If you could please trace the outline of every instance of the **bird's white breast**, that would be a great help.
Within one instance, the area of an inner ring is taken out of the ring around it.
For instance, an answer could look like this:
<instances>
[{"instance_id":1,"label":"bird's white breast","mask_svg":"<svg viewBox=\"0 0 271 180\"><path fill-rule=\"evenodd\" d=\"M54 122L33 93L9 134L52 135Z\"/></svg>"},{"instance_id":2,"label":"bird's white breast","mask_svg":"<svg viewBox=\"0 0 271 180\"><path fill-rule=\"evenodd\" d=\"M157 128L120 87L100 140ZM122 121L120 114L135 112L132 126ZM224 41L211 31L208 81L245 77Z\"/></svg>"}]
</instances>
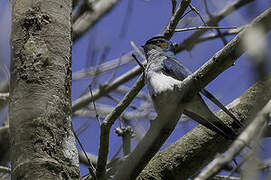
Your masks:
<instances>
[{"instance_id":1,"label":"bird's white breast","mask_svg":"<svg viewBox=\"0 0 271 180\"><path fill-rule=\"evenodd\" d=\"M180 83L181 82L177 80L169 76L168 76L161 72L150 71L147 73L146 80L147 81L148 81L147 85L149 90L150 95L156 95L154 96L161 94L159 93L164 93L168 91L171 92L173 91L175 85Z\"/></svg>"}]
</instances>

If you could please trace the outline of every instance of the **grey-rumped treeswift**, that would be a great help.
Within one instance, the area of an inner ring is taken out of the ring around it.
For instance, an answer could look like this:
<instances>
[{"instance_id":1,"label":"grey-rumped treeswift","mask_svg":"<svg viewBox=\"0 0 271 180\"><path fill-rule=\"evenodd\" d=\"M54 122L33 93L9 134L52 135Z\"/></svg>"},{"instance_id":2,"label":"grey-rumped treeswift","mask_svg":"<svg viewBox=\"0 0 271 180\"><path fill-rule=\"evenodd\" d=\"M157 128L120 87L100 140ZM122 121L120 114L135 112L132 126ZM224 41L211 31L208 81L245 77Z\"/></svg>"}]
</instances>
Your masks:
<instances>
[{"instance_id":1,"label":"grey-rumped treeswift","mask_svg":"<svg viewBox=\"0 0 271 180\"><path fill-rule=\"evenodd\" d=\"M166 102L162 102L159 98L159 94L166 92L171 89L172 90L176 84L185 79L191 73L177 58L174 51L174 46L171 41L167 40L162 36L158 36L150 39L142 46L144 50L147 60L147 65L145 69L145 82L147 86L149 93L152 98L153 103L155 108L158 113L162 111L167 113L167 108L170 108L170 105ZM230 139L235 139L237 135L233 129L229 127L220 120L208 107L204 101L199 93L192 98L185 107L183 113L199 123L214 131L218 133L224 137ZM219 107L226 113L234 120L234 126L240 128L243 126L232 113L225 107L209 92L205 89L201 89L200 93L208 98Z\"/></svg>"}]
</instances>

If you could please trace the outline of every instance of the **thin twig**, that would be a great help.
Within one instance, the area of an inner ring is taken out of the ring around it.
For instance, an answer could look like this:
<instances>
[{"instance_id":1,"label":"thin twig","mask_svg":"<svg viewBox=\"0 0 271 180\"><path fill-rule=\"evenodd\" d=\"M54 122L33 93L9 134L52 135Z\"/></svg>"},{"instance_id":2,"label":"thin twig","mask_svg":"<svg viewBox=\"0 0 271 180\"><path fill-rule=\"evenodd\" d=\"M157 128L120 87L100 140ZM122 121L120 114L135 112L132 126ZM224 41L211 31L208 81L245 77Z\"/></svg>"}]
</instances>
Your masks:
<instances>
[{"instance_id":1,"label":"thin twig","mask_svg":"<svg viewBox=\"0 0 271 180\"><path fill-rule=\"evenodd\" d=\"M180 29L175 29L175 32L179 32L188 31L195 30L210 29L236 29L238 28L234 26L230 27L224 27L210 26L200 26L198 27L192 27Z\"/></svg>"},{"instance_id":2,"label":"thin twig","mask_svg":"<svg viewBox=\"0 0 271 180\"><path fill-rule=\"evenodd\" d=\"M193 11L191 9L187 11L180 19L181 20L182 19L191 12Z\"/></svg>"},{"instance_id":3,"label":"thin twig","mask_svg":"<svg viewBox=\"0 0 271 180\"><path fill-rule=\"evenodd\" d=\"M98 63L96 64L102 64L105 60L110 50L110 46L105 46L100 58ZM98 77L99 72L98 71L98 69L96 69L97 71L96 71L91 83L91 86L95 87Z\"/></svg>"},{"instance_id":4,"label":"thin twig","mask_svg":"<svg viewBox=\"0 0 271 180\"><path fill-rule=\"evenodd\" d=\"M218 35L221 39L224 45L228 44L227 43L227 40L226 39L222 33L219 29L216 29ZM207 1L205 0L204 1L205 10L207 14L209 17L210 20L212 18L212 14L210 12L208 8ZM216 25L218 25L217 23Z\"/></svg>"},{"instance_id":5,"label":"thin twig","mask_svg":"<svg viewBox=\"0 0 271 180\"><path fill-rule=\"evenodd\" d=\"M134 132L132 128L131 127L131 126L124 127L121 125L121 121L120 120L120 125L119 127L115 129L115 133L119 136L123 137L122 138L123 143L122 144L124 156L128 155L129 153L130 155L131 149L131 139L134 135Z\"/></svg>"},{"instance_id":6,"label":"thin twig","mask_svg":"<svg viewBox=\"0 0 271 180\"><path fill-rule=\"evenodd\" d=\"M106 82L106 84L109 84L114 78L117 72L118 67L119 68L121 61L121 59L123 55L123 52L120 58L119 63L119 64L115 70L113 72Z\"/></svg>"},{"instance_id":7,"label":"thin twig","mask_svg":"<svg viewBox=\"0 0 271 180\"><path fill-rule=\"evenodd\" d=\"M91 96L93 100L93 102L92 100L94 108L96 115L96 117L100 127L101 127L101 121L99 117L99 115L96 108L95 101L93 97L92 89L91 84L87 87L89 87L89 89Z\"/></svg>"},{"instance_id":8,"label":"thin twig","mask_svg":"<svg viewBox=\"0 0 271 180\"><path fill-rule=\"evenodd\" d=\"M88 162L89 167L88 168L89 172L92 176L95 180L96 179L96 175L95 171L96 171L94 166L93 165L90 161L87 155L87 154L84 149L83 146L80 141L78 137L74 131L73 129L73 133L82 150L85 155L86 158Z\"/></svg>"},{"instance_id":9,"label":"thin twig","mask_svg":"<svg viewBox=\"0 0 271 180\"><path fill-rule=\"evenodd\" d=\"M200 12L191 4L189 4L190 9L196 13L200 18L204 25L207 26L206 22L204 20L200 14Z\"/></svg>"},{"instance_id":10,"label":"thin twig","mask_svg":"<svg viewBox=\"0 0 271 180\"><path fill-rule=\"evenodd\" d=\"M112 157L110 161L111 162L115 160L116 158L117 160L117 157L120 153L122 149L122 145L120 145L118 149L114 155Z\"/></svg>"},{"instance_id":11,"label":"thin twig","mask_svg":"<svg viewBox=\"0 0 271 180\"><path fill-rule=\"evenodd\" d=\"M140 67L144 70L145 70L145 67L144 66L139 60L134 53L133 55L132 53L132 56L136 61Z\"/></svg>"},{"instance_id":12,"label":"thin twig","mask_svg":"<svg viewBox=\"0 0 271 180\"><path fill-rule=\"evenodd\" d=\"M217 25L219 21L220 21L224 18L230 14L234 12L238 9L251 2L256 1L254 0L236 0L238 1L234 1L234 2L223 9L216 15L212 16L212 18L207 21L206 24L208 24L208 26L213 26ZM184 50L189 51L196 45L196 41L207 31L207 29L204 29L197 31L192 34L187 38L180 43L179 44L178 48L176 48L176 53L180 52Z\"/></svg>"},{"instance_id":13,"label":"thin twig","mask_svg":"<svg viewBox=\"0 0 271 180\"><path fill-rule=\"evenodd\" d=\"M110 71L119 67L119 66L127 64L133 60L132 56L131 58L131 53L128 53L124 55L123 54L118 58L112 60L96 66L94 67L90 67L73 73L73 77L72 75L73 80L76 80L84 78L93 76L97 74L98 72L99 74L104 73Z\"/></svg>"},{"instance_id":14,"label":"thin twig","mask_svg":"<svg viewBox=\"0 0 271 180\"><path fill-rule=\"evenodd\" d=\"M72 107L72 111L74 112L87 105L93 100L95 100L103 96L105 96L111 91L115 89L119 86L130 80L142 72L142 68L139 66L137 66L133 68L126 73L122 75L117 78L111 83L106 85L104 83L102 90L101 88L93 92L93 97L92 97L88 94L85 95L79 98L73 103Z\"/></svg>"},{"instance_id":15,"label":"thin twig","mask_svg":"<svg viewBox=\"0 0 271 180\"><path fill-rule=\"evenodd\" d=\"M144 55L138 47L137 47L133 41L131 41L130 44L134 49L139 56L144 60L145 63L146 61L146 59ZM133 52L132 54L134 54Z\"/></svg>"},{"instance_id":16,"label":"thin twig","mask_svg":"<svg viewBox=\"0 0 271 180\"><path fill-rule=\"evenodd\" d=\"M197 43L206 41L218 38L221 36L219 34L211 33L207 35L202 37L197 40ZM240 33L243 28L244 27L240 28L239 28L231 30L224 32L223 31L221 35L223 36L234 35Z\"/></svg>"},{"instance_id":17,"label":"thin twig","mask_svg":"<svg viewBox=\"0 0 271 180\"><path fill-rule=\"evenodd\" d=\"M79 135L87 129L90 125L90 123L88 119L87 121L86 121L82 124L79 126L80 127L76 129L75 132L78 136Z\"/></svg>"},{"instance_id":18,"label":"thin twig","mask_svg":"<svg viewBox=\"0 0 271 180\"><path fill-rule=\"evenodd\" d=\"M120 38L124 38L127 31L127 28L130 26L128 26L130 21L131 15L133 11L133 0L128 0L128 2L125 15L124 18L124 20L121 27L120 36L119 34Z\"/></svg>"}]
</instances>

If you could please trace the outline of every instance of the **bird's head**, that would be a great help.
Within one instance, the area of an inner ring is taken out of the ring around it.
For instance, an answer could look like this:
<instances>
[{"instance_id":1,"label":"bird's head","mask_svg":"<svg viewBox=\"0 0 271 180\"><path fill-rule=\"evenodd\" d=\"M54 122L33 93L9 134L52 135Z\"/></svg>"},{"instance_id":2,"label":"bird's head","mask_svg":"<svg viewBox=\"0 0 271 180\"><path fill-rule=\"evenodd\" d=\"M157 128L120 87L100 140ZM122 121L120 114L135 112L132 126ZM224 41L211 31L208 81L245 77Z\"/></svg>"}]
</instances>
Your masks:
<instances>
[{"instance_id":1,"label":"bird's head","mask_svg":"<svg viewBox=\"0 0 271 180\"><path fill-rule=\"evenodd\" d=\"M149 54L151 50L155 50L157 52L173 52L174 54L175 49L173 43L165 38L164 36L156 36L146 41L145 45L142 46L142 47L144 50L146 56L148 57Z\"/></svg>"}]
</instances>

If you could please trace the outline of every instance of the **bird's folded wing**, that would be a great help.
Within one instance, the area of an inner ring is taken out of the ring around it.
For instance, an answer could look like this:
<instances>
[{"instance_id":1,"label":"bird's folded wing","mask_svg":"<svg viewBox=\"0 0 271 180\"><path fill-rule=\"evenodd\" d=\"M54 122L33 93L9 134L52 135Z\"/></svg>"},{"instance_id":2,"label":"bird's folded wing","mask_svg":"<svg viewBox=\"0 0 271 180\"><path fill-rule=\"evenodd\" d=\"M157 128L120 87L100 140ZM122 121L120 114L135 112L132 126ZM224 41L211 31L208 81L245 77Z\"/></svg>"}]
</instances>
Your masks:
<instances>
[{"instance_id":1,"label":"bird's folded wing","mask_svg":"<svg viewBox=\"0 0 271 180\"><path fill-rule=\"evenodd\" d=\"M217 117L212 113L199 94L198 93L186 107L184 111L184 114L188 116L194 120L212 130L213 130L226 138L231 139L235 139L237 135L236 134L232 129L225 124Z\"/></svg>"},{"instance_id":2,"label":"bird's folded wing","mask_svg":"<svg viewBox=\"0 0 271 180\"><path fill-rule=\"evenodd\" d=\"M241 123L227 108L214 97L216 96L213 96L210 92L205 89L202 89L201 92L202 94L215 104L220 108L234 120L234 127L241 128L243 127L243 123L242 125Z\"/></svg>"}]
</instances>

